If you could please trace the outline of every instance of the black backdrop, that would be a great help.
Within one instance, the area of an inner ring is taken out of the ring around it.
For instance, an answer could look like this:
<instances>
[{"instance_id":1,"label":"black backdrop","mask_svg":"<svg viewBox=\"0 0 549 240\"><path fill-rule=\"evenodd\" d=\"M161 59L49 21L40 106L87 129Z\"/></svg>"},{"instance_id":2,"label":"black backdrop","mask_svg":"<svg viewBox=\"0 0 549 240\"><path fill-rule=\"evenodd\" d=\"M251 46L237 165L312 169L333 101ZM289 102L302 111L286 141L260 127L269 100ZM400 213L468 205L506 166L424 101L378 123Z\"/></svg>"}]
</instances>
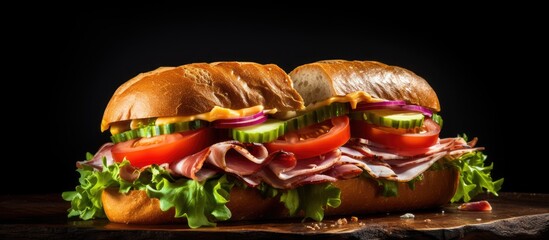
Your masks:
<instances>
[{"instance_id":1,"label":"black backdrop","mask_svg":"<svg viewBox=\"0 0 549 240\"><path fill-rule=\"evenodd\" d=\"M395 12L374 16L356 9L329 9L306 12L289 9L282 11L254 11L226 14L174 7L169 10L152 8L133 9L129 11L80 9L68 12L49 13L35 21L27 28L15 30L14 46L24 43L26 47L17 47L8 60L17 63L16 93L31 99L31 105L7 102L7 112L20 116L17 122L31 127L27 131L17 127L6 129L14 136L6 152L12 152L23 144L23 150L17 150L17 156L6 158L4 193L29 193L60 192L74 189L78 176L75 170L75 162L84 158L86 152L95 152L108 138L107 133L101 133L99 127L103 111L112 94L119 85L137 74L163 66L174 66L188 63L230 60L276 63L288 71L301 64L324 59L375 60L409 69L428 80L438 94L442 107L441 114L445 120L442 135L450 137L462 133L480 138L479 145L486 147L489 161L496 164L492 175L497 178L505 177L503 191L536 192L548 192L548 188L542 185L543 167L533 167L543 163L542 150L525 134L542 129L528 127L526 108L532 100L525 96L522 86L530 86L535 80L536 74L527 54L536 54L536 44L541 42L514 20L501 14L500 18L486 17L479 11L452 13L441 10L431 16L417 12L399 13L399 18L392 17ZM33 187L28 187L24 180L10 174L29 176ZM329 11L340 15L328 15Z\"/></svg>"}]
</instances>

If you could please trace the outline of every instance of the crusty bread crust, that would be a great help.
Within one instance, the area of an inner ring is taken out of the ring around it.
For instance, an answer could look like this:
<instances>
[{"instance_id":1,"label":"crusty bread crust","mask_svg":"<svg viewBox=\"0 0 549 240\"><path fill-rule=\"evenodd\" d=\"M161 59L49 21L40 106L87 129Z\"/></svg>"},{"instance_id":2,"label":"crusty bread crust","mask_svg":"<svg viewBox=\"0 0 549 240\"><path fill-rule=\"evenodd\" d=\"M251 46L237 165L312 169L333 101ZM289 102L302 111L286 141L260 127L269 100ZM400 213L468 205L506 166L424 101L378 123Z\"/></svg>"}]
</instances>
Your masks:
<instances>
[{"instance_id":1,"label":"crusty bread crust","mask_svg":"<svg viewBox=\"0 0 549 240\"><path fill-rule=\"evenodd\" d=\"M427 107L435 111L440 111L440 104L437 95L427 81L414 73L401 67L391 66L375 61L357 61L335 60L326 60L313 63L302 65L296 68L289 74L293 81L295 89L300 93L304 100L306 105L335 96L340 96L359 91L363 91L374 97L389 100L404 100L410 103Z\"/></svg>"},{"instance_id":2,"label":"crusty bread crust","mask_svg":"<svg viewBox=\"0 0 549 240\"><path fill-rule=\"evenodd\" d=\"M182 220L174 218L175 212L173 208L165 212L160 210L160 204L158 199L148 197L145 191L131 191L127 194L120 194L116 188L108 188L103 191L102 196L103 209L111 222L131 224L160 224L169 222L180 221Z\"/></svg>"},{"instance_id":3,"label":"crusty bread crust","mask_svg":"<svg viewBox=\"0 0 549 240\"><path fill-rule=\"evenodd\" d=\"M276 65L272 64L265 65L249 62L217 62L213 63L196 63L175 67L162 67L150 72L140 74L120 86L114 93L105 110L101 125L102 131L108 130L110 123L127 120L157 117L185 116L199 114L211 111L214 106L232 109L240 109L259 105L263 105L267 109L276 108L280 111L294 111L304 108L302 98L292 86L292 82L286 72Z\"/></svg>"},{"instance_id":4,"label":"crusty bread crust","mask_svg":"<svg viewBox=\"0 0 549 240\"><path fill-rule=\"evenodd\" d=\"M348 215L359 216L363 214L414 210L437 207L449 202L457 188L459 174L457 170L450 168L445 170L425 171L423 180L415 183L415 190L410 189L407 183L398 183L399 193L398 197L384 197L379 194L379 189L375 181L360 177L346 180L337 181L333 184L341 189L341 205L336 208L328 208L324 211L326 216L335 215ZM107 216L111 222L134 224L152 224L171 223L185 220L173 218L174 210L164 212L160 210L158 199L149 199L144 191L134 190L127 194L120 194L117 189L111 188L103 191L102 196L103 205ZM278 198L263 198L257 190L234 187L231 192L230 201L226 206L231 210L232 218L228 221L287 218L289 217L288 212Z\"/></svg>"}]
</instances>

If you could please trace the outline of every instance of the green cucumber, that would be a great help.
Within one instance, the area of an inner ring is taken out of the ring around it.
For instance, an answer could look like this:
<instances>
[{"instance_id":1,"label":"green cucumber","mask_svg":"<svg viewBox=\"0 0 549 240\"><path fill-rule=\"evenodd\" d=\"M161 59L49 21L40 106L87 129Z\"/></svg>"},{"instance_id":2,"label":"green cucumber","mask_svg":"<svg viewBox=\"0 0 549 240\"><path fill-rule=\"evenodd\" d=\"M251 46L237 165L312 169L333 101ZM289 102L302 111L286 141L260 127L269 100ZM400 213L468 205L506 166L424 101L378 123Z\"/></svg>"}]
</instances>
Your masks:
<instances>
[{"instance_id":1,"label":"green cucumber","mask_svg":"<svg viewBox=\"0 0 549 240\"><path fill-rule=\"evenodd\" d=\"M443 120L441 116L437 114L433 113L432 117L430 118L441 127L442 127L443 123Z\"/></svg>"},{"instance_id":2,"label":"green cucumber","mask_svg":"<svg viewBox=\"0 0 549 240\"><path fill-rule=\"evenodd\" d=\"M349 111L348 103L336 103L338 102L322 107L285 121L272 119L268 119L265 123L245 127L230 129L229 134L232 138L241 142L252 142L261 143L273 141L287 132L296 130L339 116L346 115ZM140 128L130 130L110 136L113 143L118 143L141 137L152 137L160 135L196 129L207 125L209 122L198 120L158 125L154 125L154 122L147 120L139 123Z\"/></svg>"},{"instance_id":3,"label":"green cucumber","mask_svg":"<svg viewBox=\"0 0 549 240\"><path fill-rule=\"evenodd\" d=\"M360 112L355 112L351 114L351 118L354 119L365 120L376 125L387 127L396 128L409 129L422 126L424 119L424 115L419 112L388 109L376 109Z\"/></svg>"},{"instance_id":4,"label":"green cucumber","mask_svg":"<svg viewBox=\"0 0 549 240\"><path fill-rule=\"evenodd\" d=\"M347 103L340 103L336 102L326 106L318 109L314 111L316 118L316 123L319 123L335 117L341 116L345 115L349 113L349 107Z\"/></svg>"},{"instance_id":5,"label":"green cucumber","mask_svg":"<svg viewBox=\"0 0 549 240\"><path fill-rule=\"evenodd\" d=\"M288 120L287 119L288 125L288 131L292 131L318 123L325 121L332 118L345 115L349 113L349 108L347 103L340 103L336 102L326 106L322 107L293 118Z\"/></svg>"},{"instance_id":6,"label":"green cucumber","mask_svg":"<svg viewBox=\"0 0 549 240\"><path fill-rule=\"evenodd\" d=\"M138 138L137 130L130 130L121 133L112 135L111 138L112 142L115 143L124 142L133 139Z\"/></svg>"},{"instance_id":7,"label":"green cucumber","mask_svg":"<svg viewBox=\"0 0 549 240\"><path fill-rule=\"evenodd\" d=\"M194 121L172 123L159 125L152 125L146 126L139 128L130 130L117 134L112 135L111 139L113 143L117 143L122 142L141 137L152 137L165 134L169 134L177 132L181 132L190 130L194 130L204 126L208 126L208 122L200 120L192 120Z\"/></svg>"},{"instance_id":8,"label":"green cucumber","mask_svg":"<svg viewBox=\"0 0 549 240\"><path fill-rule=\"evenodd\" d=\"M269 119L263 123L255 125L237 128L230 129L229 133L232 138L240 142L247 143L261 143L270 142L275 140L279 137L285 134L287 129L287 121L278 120L274 119Z\"/></svg>"},{"instance_id":9,"label":"green cucumber","mask_svg":"<svg viewBox=\"0 0 549 240\"><path fill-rule=\"evenodd\" d=\"M233 129L230 129L230 137L241 142L252 142L261 143L270 142L287 133L288 132L293 131L318 123L325 121L329 119L347 114L349 110L347 103L333 103L327 106L322 107L285 121L280 120L270 119L261 124Z\"/></svg>"}]
</instances>

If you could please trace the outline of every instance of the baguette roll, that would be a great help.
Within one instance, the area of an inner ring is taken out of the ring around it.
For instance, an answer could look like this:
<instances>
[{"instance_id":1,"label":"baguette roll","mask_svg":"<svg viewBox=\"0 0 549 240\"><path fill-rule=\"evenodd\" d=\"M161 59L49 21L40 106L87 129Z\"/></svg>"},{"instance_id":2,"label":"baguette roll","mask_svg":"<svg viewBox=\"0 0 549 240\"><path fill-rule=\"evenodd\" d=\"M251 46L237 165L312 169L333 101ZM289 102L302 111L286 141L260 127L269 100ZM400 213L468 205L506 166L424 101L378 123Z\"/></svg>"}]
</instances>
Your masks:
<instances>
[{"instance_id":1,"label":"baguette roll","mask_svg":"<svg viewBox=\"0 0 549 240\"><path fill-rule=\"evenodd\" d=\"M405 211L437 207L449 202L457 188L459 174L453 167L442 170L430 170L425 172L423 180L416 182L413 190L405 183L398 183L398 196L394 197L381 196L378 184L374 180L361 177L345 180L340 180L333 184L341 190L341 205L336 208L325 208L325 216L359 216L364 214ZM104 189L102 196L102 200L107 217L111 222L135 224L162 224L184 221L184 218L174 218L174 209L164 212L160 209L158 199L149 198L143 190L133 190L126 194L119 193L115 188ZM266 219L275 219L295 217L300 217L300 215L290 216L287 210L278 198L264 198L257 190L250 188L244 189L237 187L233 187L227 207L231 210L232 216L230 221Z\"/></svg>"},{"instance_id":2,"label":"baguette roll","mask_svg":"<svg viewBox=\"0 0 549 240\"><path fill-rule=\"evenodd\" d=\"M404 100L411 104L420 105L431 109L437 112L441 110L439 101L435 92L425 79L406 69L395 66L391 66L375 61L356 61L334 60L326 60L299 66L289 73L290 76L294 82L294 87L302 96L306 105L332 97L339 96L361 91L366 93L376 98L391 100Z\"/></svg>"},{"instance_id":3,"label":"baguette roll","mask_svg":"<svg viewBox=\"0 0 549 240\"><path fill-rule=\"evenodd\" d=\"M162 67L152 71L140 74L121 85L114 93L105 109L101 125L101 131L107 130L112 123L128 120L158 117L189 116L210 112L214 107L219 107L236 110L261 105L266 109L276 109L281 112L298 110L304 108L302 98L293 87L292 81L283 69L273 64L262 64L247 62L217 62L215 63L196 63L175 67Z\"/></svg>"}]
</instances>

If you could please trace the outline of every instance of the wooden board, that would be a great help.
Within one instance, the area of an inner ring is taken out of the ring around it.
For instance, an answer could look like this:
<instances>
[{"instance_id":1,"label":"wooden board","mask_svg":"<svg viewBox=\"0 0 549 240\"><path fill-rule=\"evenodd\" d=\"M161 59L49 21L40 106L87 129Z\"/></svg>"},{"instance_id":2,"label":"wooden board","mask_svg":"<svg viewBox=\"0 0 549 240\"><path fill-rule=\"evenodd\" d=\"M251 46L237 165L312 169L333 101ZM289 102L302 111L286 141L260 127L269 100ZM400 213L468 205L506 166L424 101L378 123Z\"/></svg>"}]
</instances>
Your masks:
<instances>
[{"instance_id":1,"label":"wooden board","mask_svg":"<svg viewBox=\"0 0 549 240\"><path fill-rule=\"evenodd\" d=\"M500 197L484 197L491 203L493 210L489 212L470 212L457 210L457 204L448 204L441 208L424 211L412 211L415 219L403 219L399 216L405 213L398 213L356 216L358 221L352 221L350 215L327 219L321 222L303 222L299 219L291 219L272 221L220 223L214 228L189 229L186 225L169 225L151 226L116 224L103 220L84 221L66 218L66 210L70 204L61 199L60 194L50 195L0 196L0 239L129 239L133 240L146 239L182 239L195 238L218 239L334 239L407 238L411 237L421 239L468 239L477 238L514 239L537 238L549 239L549 194L501 193Z\"/></svg>"}]
</instances>

